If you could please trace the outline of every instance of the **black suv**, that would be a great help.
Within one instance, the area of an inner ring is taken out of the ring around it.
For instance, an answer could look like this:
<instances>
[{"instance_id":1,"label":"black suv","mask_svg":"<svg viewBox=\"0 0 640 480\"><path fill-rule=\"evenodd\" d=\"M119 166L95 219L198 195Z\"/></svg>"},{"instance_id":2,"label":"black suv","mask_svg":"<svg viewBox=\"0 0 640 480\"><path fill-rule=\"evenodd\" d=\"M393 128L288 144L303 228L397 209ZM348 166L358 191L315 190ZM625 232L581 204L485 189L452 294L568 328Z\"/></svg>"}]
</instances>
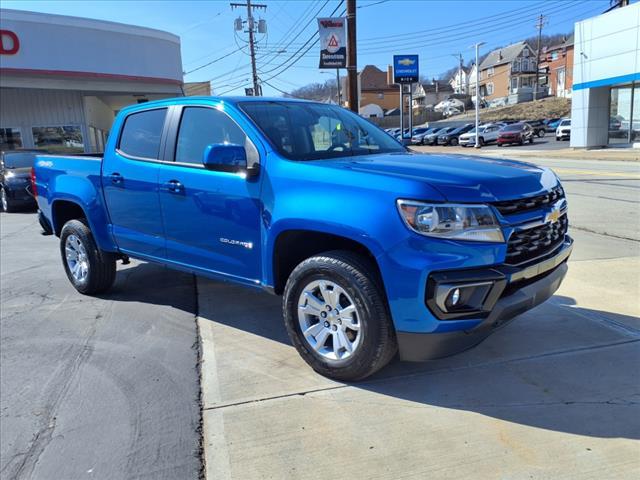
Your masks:
<instances>
[{"instance_id":1,"label":"black suv","mask_svg":"<svg viewBox=\"0 0 640 480\"><path fill-rule=\"evenodd\" d=\"M471 130L475 126L472 124L467 124L451 131L438 136L437 143L439 145L458 145L460 135L464 134Z\"/></svg>"}]
</instances>

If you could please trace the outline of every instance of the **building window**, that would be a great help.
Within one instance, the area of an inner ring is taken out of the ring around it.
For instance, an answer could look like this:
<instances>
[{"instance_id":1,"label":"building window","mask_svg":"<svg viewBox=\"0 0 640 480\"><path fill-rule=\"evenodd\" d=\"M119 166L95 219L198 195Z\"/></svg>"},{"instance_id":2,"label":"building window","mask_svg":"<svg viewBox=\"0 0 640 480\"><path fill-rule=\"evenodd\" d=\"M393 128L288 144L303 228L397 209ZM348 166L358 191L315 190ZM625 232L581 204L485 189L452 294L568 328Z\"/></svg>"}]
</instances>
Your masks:
<instances>
[{"instance_id":1,"label":"building window","mask_svg":"<svg viewBox=\"0 0 640 480\"><path fill-rule=\"evenodd\" d=\"M558 53L559 52L555 51L551 53L551 59L553 60L557 60L558 58Z\"/></svg>"},{"instance_id":2,"label":"building window","mask_svg":"<svg viewBox=\"0 0 640 480\"><path fill-rule=\"evenodd\" d=\"M23 147L21 133L20 129L16 128L8 128L0 128L0 150L12 150Z\"/></svg>"},{"instance_id":3,"label":"building window","mask_svg":"<svg viewBox=\"0 0 640 480\"><path fill-rule=\"evenodd\" d=\"M494 91L494 84L491 82L487 84L487 95L493 95Z\"/></svg>"},{"instance_id":4,"label":"building window","mask_svg":"<svg viewBox=\"0 0 640 480\"><path fill-rule=\"evenodd\" d=\"M529 51L526 47L525 50L524 48L522 54L524 57L528 57L529 55Z\"/></svg>"},{"instance_id":5,"label":"building window","mask_svg":"<svg viewBox=\"0 0 640 480\"><path fill-rule=\"evenodd\" d=\"M494 67L489 67L487 71L489 77L490 77L494 75Z\"/></svg>"},{"instance_id":6,"label":"building window","mask_svg":"<svg viewBox=\"0 0 640 480\"><path fill-rule=\"evenodd\" d=\"M512 92L514 92L517 90L518 86L518 77L512 77L511 79L511 83L510 87Z\"/></svg>"},{"instance_id":7,"label":"building window","mask_svg":"<svg viewBox=\"0 0 640 480\"><path fill-rule=\"evenodd\" d=\"M126 119L122 131L118 148L125 154L129 156L152 159L158 159L160 146L161 136L167 109L163 108L143 111L129 115Z\"/></svg>"},{"instance_id":8,"label":"building window","mask_svg":"<svg viewBox=\"0 0 640 480\"><path fill-rule=\"evenodd\" d=\"M608 139L610 144L624 144L634 142L640 139L640 88L636 85L634 86L615 87L611 89L610 104L609 129Z\"/></svg>"},{"instance_id":9,"label":"building window","mask_svg":"<svg viewBox=\"0 0 640 480\"><path fill-rule=\"evenodd\" d=\"M46 149L53 152L57 152L80 153L84 152L84 142L82 132L80 126L52 126L48 127L33 127L32 131L35 147Z\"/></svg>"}]
</instances>

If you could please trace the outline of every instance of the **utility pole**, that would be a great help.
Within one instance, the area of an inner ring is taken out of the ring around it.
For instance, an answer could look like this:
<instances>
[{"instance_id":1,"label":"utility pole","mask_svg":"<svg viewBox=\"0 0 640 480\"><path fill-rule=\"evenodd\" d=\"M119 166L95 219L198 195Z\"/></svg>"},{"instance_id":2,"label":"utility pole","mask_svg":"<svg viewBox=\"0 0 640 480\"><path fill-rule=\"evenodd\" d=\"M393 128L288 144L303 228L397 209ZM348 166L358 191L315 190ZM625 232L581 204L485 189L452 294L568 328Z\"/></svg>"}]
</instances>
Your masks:
<instances>
[{"instance_id":1,"label":"utility pole","mask_svg":"<svg viewBox=\"0 0 640 480\"><path fill-rule=\"evenodd\" d=\"M338 106L341 106L341 100L340 87L341 89L340 80L340 69L338 68L336 69L337 95L337 102Z\"/></svg>"},{"instance_id":2,"label":"utility pole","mask_svg":"<svg viewBox=\"0 0 640 480\"><path fill-rule=\"evenodd\" d=\"M463 62L463 58L461 53L457 53L459 54L452 54L452 56L459 59L458 75L458 79L457 83L458 91L457 93L461 94L464 93L462 87L462 76Z\"/></svg>"},{"instance_id":3,"label":"utility pole","mask_svg":"<svg viewBox=\"0 0 640 480\"><path fill-rule=\"evenodd\" d=\"M357 114L359 110L358 87L357 82L357 58L356 35L356 0L347 0L347 62L348 84L348 89L347 96L350 110Z\"/></svg>"},{"instance_id":4,"label":"utility pole","mask_svg":"<svg viewBox=\"0 0 640 480\"><path fill-rule=\"evenodd\" d=\"M249 44L252 72L253 88L254 96L261 96L262 92L257 73L255 50L255 35L256 26L253 15L253 9L262 9L266 10L267 5L263 4L252 4L251 0L247 0L246 3L230 3L231 8L244 7L246 6L247 10L247 32L249 35Z\"/></svg>"},{"instance_id":5,"label":"utility pole","mask_svg":"<svg viewBox=\"0 0 640 480\"><path fill-rule=\"evenodd\" d=\"M537 100L537 95L539 79L539 64L541 45L541 41L542 29L546 21L546 17L540 13L536 26L538 30L537 45L535 61L535 74L534 83L533 100Z\"/></svg>"},{"instance_id":6,"label":"utility pole","mask_svg":"<svg viewBox=\"0 0 640 480\"><path fill-rule=\"evenodd\" d=\"M479 140L479 124L480 126L479 117L480 102L479 79L480 70L479 67L479 47L485 44L483 43L485 42L475 43L475 60L476 64L475 69L476 69L475 84L476 93L475 112L475 148L481 148Z\"/></svg>"}]
</instances>

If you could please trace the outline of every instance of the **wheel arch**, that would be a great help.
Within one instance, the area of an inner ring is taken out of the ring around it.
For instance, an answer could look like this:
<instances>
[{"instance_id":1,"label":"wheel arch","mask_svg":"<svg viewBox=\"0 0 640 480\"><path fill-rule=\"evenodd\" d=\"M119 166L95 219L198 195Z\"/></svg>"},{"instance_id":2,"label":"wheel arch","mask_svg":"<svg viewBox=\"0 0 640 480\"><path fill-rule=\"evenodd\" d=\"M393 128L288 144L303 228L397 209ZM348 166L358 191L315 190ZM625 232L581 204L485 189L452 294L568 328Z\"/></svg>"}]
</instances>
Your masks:
<instances>
[{"instance_id":1,"label":"wheel arch","mask_svg":"<svg viewBox=\"0 0 640 480\"><path fill-rule=\"evenodd\" d=\"M319 230L296 228L280 231L273 241L273 247L271 255L271 264L268 271L271 275L271 282L275 294L282 294L287 280L294 268L305 259L324 252L335 250L342 250L357 253L370 261L377 274L382 278L380 268L376 259L376 249L352 237Z\"/></svg>"}]
</instances>

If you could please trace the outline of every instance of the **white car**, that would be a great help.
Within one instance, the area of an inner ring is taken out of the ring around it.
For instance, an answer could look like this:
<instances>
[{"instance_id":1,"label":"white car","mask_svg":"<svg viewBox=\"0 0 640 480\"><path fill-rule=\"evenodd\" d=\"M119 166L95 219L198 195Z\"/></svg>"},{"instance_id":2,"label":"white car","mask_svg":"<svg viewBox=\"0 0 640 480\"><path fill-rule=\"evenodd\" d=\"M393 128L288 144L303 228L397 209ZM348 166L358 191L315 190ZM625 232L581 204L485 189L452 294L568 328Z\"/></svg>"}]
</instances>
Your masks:
<instances>
[{"instance_id":1,"label":"white car","mask_svg":"<svg viewBox=\"0 0 640 480\"><path fill-rule=\"evenodd\" d=\"M497 123L488 124L479 126L479 143L482 145L496 141L498 137L499 132L504 125ZM475 136L476 138L475 128L459 137L459 145L464 147L469 146L474 146L476 142Z\"/></svg>"},{"instance_id":2,"label":"white car","mask_svg":"<svg viewBox=\"0 0 640 480\"><path fill-rule=\"evenodd\" d=\"M556 136L556 141L565 140L565 139L569 140L571 131L571 119L566 118L561 120L556 129L555 138Z\"/></svg>"}]
</instances>

